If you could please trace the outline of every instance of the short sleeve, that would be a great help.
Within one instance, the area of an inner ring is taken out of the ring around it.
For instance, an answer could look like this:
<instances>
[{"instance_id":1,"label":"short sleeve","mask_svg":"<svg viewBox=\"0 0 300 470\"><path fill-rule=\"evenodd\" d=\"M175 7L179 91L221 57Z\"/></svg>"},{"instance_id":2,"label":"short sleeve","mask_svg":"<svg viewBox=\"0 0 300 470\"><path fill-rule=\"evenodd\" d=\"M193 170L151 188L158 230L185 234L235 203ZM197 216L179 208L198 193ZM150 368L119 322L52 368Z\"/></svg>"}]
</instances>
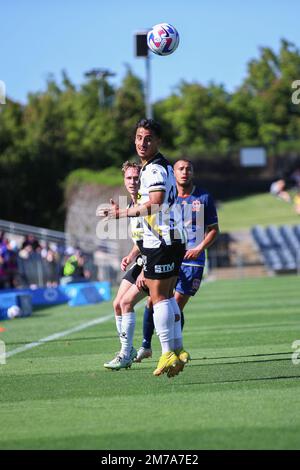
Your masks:
<instances>
[{"instance_id":1,"label":"short sleeve","mask_svg":"<svg viewBox=\"0 0 300 470\"><path fill-rule=\"evenodd\" d=\"M160 191L166 191L166 171L162 166L158 165L153 165L147 169L147 172L145 176L146 184L149 192Z\"/></svg>"},{"instance_id":2,"label":"short sleeve","mask_svg":"<svg viewBox=\"0 0 300 470\"><path fill-rule=\"evenodd\" d=\"M211 195L209 194L208 193L205 202L204 221L206 227L211 225L218 224L218 218L216 209L214 201Z\"/></svg>"}]
</instances>

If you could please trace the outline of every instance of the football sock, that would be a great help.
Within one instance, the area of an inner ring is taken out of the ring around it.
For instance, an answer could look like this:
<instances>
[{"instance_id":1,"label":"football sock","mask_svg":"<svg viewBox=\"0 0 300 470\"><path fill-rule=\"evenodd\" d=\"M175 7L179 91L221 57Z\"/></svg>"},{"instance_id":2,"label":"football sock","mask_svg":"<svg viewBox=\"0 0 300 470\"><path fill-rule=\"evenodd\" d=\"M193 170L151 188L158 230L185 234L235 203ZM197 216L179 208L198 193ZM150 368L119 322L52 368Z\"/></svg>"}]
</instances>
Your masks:
<instances>
[{"instance_id":1,"label":"football sock","mask_svg":"<svg viewBox=\"0 0 300 470\"><path fill-rule=\"evenodd\" d=\"M181 311L181 329L183 330L184 325L185 321L183 311Z\"/></svg>"},{"instance_id":2,"label":"football sock","mask_svg":"<svg viewBox=\"0 0 300 470\"><path fill-rule=\"evenodd\" d=\"M115 319L117 331L120 338L121 333L122 317L122 315L115 315Z\"/></svg>"},{"instance_id":3,"label":"football sock","mask_svg":"<svg viewBox=\"0 0 300 470\"><path fill-rule=\"evenodd\" d=\"M166 299L157 303L153 307L154 313L153 318L156 331L160 341L162 350L162 354L173 350L174 346L174 314L169 304L169 299Z\"/></svg>"},{"instance_id":4,"label":"football sock","mask_svg":"<svg viewBox=\"0 0 300 470\"><path fill-rule=\"evenodd\" d=\"M130 313L122 314L121 335L120 334L121 348L120 355L127 358L130 356L131 348L132 348L135 326L136 320L136 316L135 312L128 312Z\"/></svg>"},{"instance_id":5,"label":"football sock","mask_svg":"<svg viewBox=\"0 0 300 470\"><path fill-rule=\"evenodd\" d=\"M182 335L181 322L181 312L179 307L174 297L173 297L169 299L170 304L173 311L174 317L176 316L177 318L177 322L175 317L174 330L174 349L182 349L183 347Z\"/></svg>"},{"instance_id":6,"label":"football sock","mask_svg":"<svg viewBox=\"0 0 300 470\"><path fill-rule=\"evenodd\" d=\"M153 307L150 307L150 308L146 306L144 311L143 322L143 336L142 347L149 349L151 348L151 342L154 330L153 311Z\"/></svg>"}]
</instances>

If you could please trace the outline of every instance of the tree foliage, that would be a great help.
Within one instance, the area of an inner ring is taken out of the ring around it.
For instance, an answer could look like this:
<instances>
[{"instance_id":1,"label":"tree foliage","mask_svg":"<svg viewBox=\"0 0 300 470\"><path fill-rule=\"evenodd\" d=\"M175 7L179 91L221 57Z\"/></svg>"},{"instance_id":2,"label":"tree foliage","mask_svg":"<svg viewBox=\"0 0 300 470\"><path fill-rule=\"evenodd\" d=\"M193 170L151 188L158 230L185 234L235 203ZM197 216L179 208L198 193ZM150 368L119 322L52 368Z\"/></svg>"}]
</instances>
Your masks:
<instances>
[{"instance_id":1,"label":"tree foliage","mask_svg":"<svg viewBox=\"0 0 300 470\"><path fill-rule=\"evenodd\" d=\"M45 92L29 93L26 105L9 100L0 109L0 183L1 217L13 220L56 228L62 228L64 218L63 195L65 178L73 171L86 168L90 173L80 172L81 177L88 174L89 182L93 172L100 172L109 167L118 168L122 162L134 155L133 134L134 125L145 113L143 82L128 68L122 82L118 88L111 85L110 80L104 77L88 76L78 88L73 84L64 70L60 85L49 75ZM283 39L278 53L267 47L260 48L258 57L249 61L246 76L239 88L232 93L227 92L224 86L212 83L204 87L201 83L181 81L173 94L154 104L154 117L161 121L164 131L163 150L173 157L187 156L195 159L200 156L223 155L231 152L242 146L263 145L271 149L285 148L298 150L300 135L300 106L292 103L292 83L300 78L300 53L295 45Z\"/></svg>"}]
</instances>

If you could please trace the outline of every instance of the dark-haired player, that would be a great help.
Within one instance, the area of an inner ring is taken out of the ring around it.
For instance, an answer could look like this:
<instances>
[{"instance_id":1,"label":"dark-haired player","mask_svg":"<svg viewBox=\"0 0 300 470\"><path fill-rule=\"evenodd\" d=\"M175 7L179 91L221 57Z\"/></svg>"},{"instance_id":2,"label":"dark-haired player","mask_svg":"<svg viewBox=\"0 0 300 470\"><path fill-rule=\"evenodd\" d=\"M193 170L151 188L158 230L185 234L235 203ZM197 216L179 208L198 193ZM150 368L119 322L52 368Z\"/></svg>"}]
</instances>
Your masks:
<instances>
[{"instance_id":1,"label":"dark-haired player","mask_svg":"<svg viewBox=\"0 0 300 470\"><path fill-rule=\"evenodd\" d=\"M181 311L181 318L182 328L184 321L183 310L191 296L195 295L199 288L201 283L205 262L205 250L214 243L219 231L218 220L216 209L211 195L206 191L193 184L193 167L191 162L186 159L180 159L174 165L174 172L176 180L178 193L177 203L180 205L188 239L186 246L187 250L179 272L178 278L175 289L175 298ZM151 305L148 301L148 309L145 309L143 325L143 340L142 347L138 350L136 362L140 362L144 359L152 356L151 341L154 329ZM181 363L186 363L191 358L185 351L181 356Z\"/></svg>"},{"instance_id":2,"label":"dark-haired player","mask_svg":"<svg viewBox=\"0 0 300 470\"><path fill-rule=\"evenodd\" d=\"M178 277L179 269L185 253L185 231L182 221L181 214L176 203L177 191L173 168L159 151L159 147L161 139L161 128L158 122L151 119L143 119L136 124L135 141L136 151L141 160L142 166L140 177L139 206L125 209L120 209L114 202L109 209L97 214L111 218L132 217L142 217L143 231L142 240L137 244L143 257L145 282L150 292L150 296L153 304L155 328L161 344L162 354L153 373L156 377L166 372L169 376L176 375L181 369L180 357L174 353L175 349L179 352L183 351L182 338L180 323L180 311L174 296L174 288Z\"/></svg>"}]
</instances>

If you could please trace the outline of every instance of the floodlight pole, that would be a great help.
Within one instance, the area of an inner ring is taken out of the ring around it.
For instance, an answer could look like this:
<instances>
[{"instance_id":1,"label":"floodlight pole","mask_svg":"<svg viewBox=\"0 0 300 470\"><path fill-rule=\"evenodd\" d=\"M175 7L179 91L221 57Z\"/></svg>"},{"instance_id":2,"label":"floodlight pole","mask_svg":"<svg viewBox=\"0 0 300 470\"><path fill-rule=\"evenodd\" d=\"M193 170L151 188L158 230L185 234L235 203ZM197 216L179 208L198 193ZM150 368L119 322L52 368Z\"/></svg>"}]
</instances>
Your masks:
<instances>
[{"instance_id":1,"label":"floodlight pole","mask_svg":"<svg viewBox=\"0 0 300 470\"><path fill-rule=\"evenodd\" d=\"M146 81L145 94L146 114L147 119L152 119L152 114L151 95L151 76L150 57L149 55L145 58L146 64Z\"/></svg>"},{"instance_id":2,"label":"floodlight pole","mask_svg":"<svg viewBox=\"0 0 300 470\"><path fill-rule=\"evenodd\" d=\"M146 78L144 86L145 101L146 117L151 120L152 116L152 111L150 91L151 89L151 83L150 62L149 49L147 43L147 34L150 29L141 31L135 33L135 53L136 57L144 57L146 66Z\"/></svg>"}]
</instances>

